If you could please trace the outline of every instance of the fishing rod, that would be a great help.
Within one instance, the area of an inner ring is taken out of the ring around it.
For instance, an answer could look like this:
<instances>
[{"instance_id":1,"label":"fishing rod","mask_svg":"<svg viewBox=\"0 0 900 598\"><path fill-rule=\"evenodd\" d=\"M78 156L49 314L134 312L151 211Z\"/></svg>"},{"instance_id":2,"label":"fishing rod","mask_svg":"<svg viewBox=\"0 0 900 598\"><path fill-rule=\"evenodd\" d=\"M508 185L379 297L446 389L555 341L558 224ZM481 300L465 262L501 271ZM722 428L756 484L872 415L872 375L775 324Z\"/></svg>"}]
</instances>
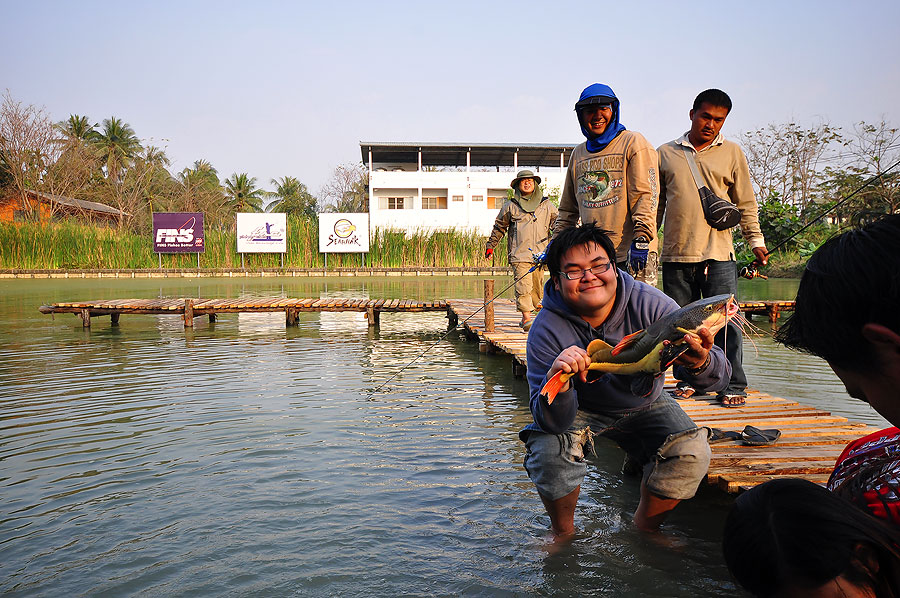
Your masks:
<instances>
[{"instance_id":1,"label":"fishing rod","mask_svg":"<svg viewBox=\"0 0 900 598\"><path fill-rule=\"evenodd\" d=\"M866 181L860 186L843 199L830 208L827 209L768 251L768 255L773 253L813 224L826 215L836 209L895 168L900 164L900 159L890 167ZM740 270L740 276L751 280L756 277L763 278L767 278L759 272L755 260Z\"/></svg>"},{"instance_id":2,"label":"fishing rod","mask_svg":"<svg viewBox=\"0 0 900 598\"><path fill-rule=\"evenodd\" d=\"M546 263L546 250L540 254L533 254L533 265L528 271L518 278L514 278L513 282L499 292L490 300L477 309L469 316L455 326L449 329L442 336L386 380L369 394L367 398L371 398L385 386L413 364L424 355L442 341L461 324L463 325L497 299L501 295L516 284L520 280L524 278L538 268L542 266Z\"/></svg>"}]
</instances>

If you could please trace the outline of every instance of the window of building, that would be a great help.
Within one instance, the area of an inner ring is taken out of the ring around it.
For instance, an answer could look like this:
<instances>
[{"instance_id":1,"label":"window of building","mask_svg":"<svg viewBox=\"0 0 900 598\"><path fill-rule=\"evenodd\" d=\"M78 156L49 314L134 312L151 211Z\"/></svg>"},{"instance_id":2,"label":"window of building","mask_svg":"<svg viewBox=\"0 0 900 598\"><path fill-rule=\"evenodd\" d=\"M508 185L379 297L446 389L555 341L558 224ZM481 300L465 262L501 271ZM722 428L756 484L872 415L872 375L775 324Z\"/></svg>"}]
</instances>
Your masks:
<instances>
[{"instance_id":1,"label":"window of building","mask_svg":"<svg viewBox=\"0 0 900 598\"><path fill-rule=\"evenodd\" d=\"M422 209L447 209L447 197L422 197Z\"/></svg>"},{"instance_id":2,"label":"window of building","mask_svg":"<svg viewBox=\"0 0 900 598\"><path fill-rule=\"evenodd\" d=\"M472 197L472 201L475 202L480 202L484 200L483 195L473 195Z\"/></svg>"},{"instance_id":3,"label":"window of building","mask_svg":"<svg viewBox=\"0 0 900 598\"><path fill-rule=\"evenodd\" d=\"M452 197L452 201L455 202L461 202L464 200L464 196L462 195L453 195Z\"/></svg>"},{"instance_id":4,"label":"window of building","mask_svg":"<svg viewBox=\"0 0 900 598\"><path fill-rule=\"evenodd\" d=\"M512 195L512 189L488 189L487 196L487 208L492 209L500 209L503 205Z\"/></svg>"},{"instance_id":5,"label":"window of building","mask_svg":"<svg viewBox=\"0 0 900 598\"><path fill-rule=\"evenodd\" d=\"M383 205L382 209L396 210L400 210L405 209L406 205L406 198L402 197L389 197L381 199L386 200Z\"/></svg>"},{"instance_id":6,"label":"window of building","mask_svg":"<svg viewBox=\"0 0 900 598\"><path fill-rule=\"evenodd\" d=\"M488 195L487 207L490 209L500 209L503 205L506 200L507 200L507 196L505 194L501 196L497 195Z\"/></svg>"}]
</instances>

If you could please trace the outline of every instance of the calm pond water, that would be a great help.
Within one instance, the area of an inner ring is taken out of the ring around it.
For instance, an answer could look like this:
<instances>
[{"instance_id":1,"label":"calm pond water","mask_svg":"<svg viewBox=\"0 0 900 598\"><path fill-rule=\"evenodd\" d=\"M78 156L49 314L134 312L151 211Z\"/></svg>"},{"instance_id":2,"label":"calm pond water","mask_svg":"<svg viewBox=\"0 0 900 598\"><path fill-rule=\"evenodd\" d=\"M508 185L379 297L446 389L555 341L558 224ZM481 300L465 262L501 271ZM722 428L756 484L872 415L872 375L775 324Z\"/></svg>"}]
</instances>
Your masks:
<instances>
[{"instance_id":1,"label":"calm pond water","mask_svg":"<svg viewBox=\"0 0 900 598\"><path fill-rule=\"evenodd\" d=\"M0 594L7 596L696 596L742 595L730 581L720 555L720 530L732 499L709 487L677 509L659 537L639 533L629 521L638 498L637 484L618 475L623 455L614 445L601 442L576 515L581 535L569 549L550 557L542 548L548 521L522 465L523 449L516 432L530 421L525 381L512 378L509 357L479 354L477 346L453 332L374 395L373 390L441 338L447 322L441 314L383 314L380 331L370 331L359 313L302 314L298 328L285 329L283 315L222 315L214 325L201 318L186 332L177 316L122 316L119 327L100 317L85 331L75 315L44 316L36 308L55 301L142 297L335 296L426 299L482 296L481 278L426 278L404 279L0 280ZM745 350L751 386L878 425L886 423L864 404L850 400L824 362L783 350L764 337ZM797 281L742 281L741 298L792 298Z\"/></svg>"}]
</instances>

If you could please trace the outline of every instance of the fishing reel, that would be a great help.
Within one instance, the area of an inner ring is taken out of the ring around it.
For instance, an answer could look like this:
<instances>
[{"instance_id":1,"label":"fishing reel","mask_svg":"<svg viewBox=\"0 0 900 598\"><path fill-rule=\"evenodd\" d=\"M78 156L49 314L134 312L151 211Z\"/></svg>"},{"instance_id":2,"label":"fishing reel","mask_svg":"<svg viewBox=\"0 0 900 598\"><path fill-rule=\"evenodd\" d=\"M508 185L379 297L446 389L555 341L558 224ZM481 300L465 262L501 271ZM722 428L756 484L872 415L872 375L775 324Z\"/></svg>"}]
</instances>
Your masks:
<instances>
[{"instance_id":1,"label":"fishing reel","mask_svg":"<svg viewBox=\"0 0 900 598\"><path fill-rule=\"evenodd\" d=\"M749 280L753 280L755 278L761 278L767 280L768 277L762 274L758 269L755 262L742 268L739 274L740 276Z\"/></svg>"}]
</instances>

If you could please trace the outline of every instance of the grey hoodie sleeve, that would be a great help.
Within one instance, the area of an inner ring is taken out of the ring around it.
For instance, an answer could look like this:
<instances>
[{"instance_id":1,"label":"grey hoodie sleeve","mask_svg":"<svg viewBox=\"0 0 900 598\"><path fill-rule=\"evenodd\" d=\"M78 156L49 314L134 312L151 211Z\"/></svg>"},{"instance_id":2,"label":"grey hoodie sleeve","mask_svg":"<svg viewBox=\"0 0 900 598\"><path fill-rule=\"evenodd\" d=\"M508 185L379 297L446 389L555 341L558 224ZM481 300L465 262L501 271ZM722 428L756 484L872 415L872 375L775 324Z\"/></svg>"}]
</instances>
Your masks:
<instances>
[{"instance_id":1,"label":"grey hoodie sleeve","mask_svg":"<svg viewBox=\"0 0 900 598\"><path fill-rule=\"evenodd\" d=\"M573 345L581 346L574 336L570 339L563 339L550 329L545 318L538 318L530 331L527 356L527 376L530 394L530 408L535 422L545 433L558 434L565 432L574 422L578 408L578 397L573 385L574 378L570 379L570 390L558 393L552 404L548 405L545 399L540 396L540 391L547 381L546 375L556 358L563 349Z\"/></svg>"}]
</instances>

